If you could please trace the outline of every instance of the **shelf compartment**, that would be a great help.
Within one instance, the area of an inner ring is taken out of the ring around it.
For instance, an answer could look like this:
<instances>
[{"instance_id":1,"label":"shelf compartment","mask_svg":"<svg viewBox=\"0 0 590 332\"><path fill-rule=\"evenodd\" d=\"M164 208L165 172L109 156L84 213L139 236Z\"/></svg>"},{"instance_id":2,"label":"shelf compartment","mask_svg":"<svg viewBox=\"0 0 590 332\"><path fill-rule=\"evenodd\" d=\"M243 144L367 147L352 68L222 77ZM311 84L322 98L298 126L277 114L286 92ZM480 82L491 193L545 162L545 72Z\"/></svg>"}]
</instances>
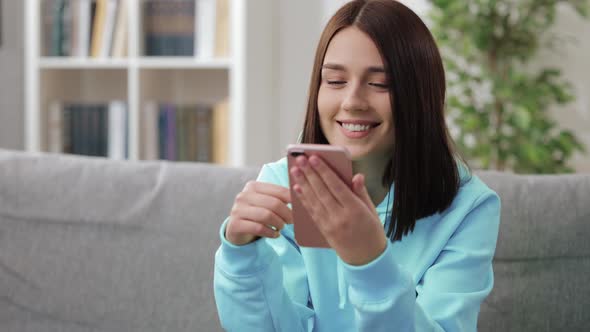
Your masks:
<instances>
[{"instance_id":1,"label":"shelf compartment","mask_svg":"<svg viewBox=\"0 0 590 332\"><path fill-rule=\"evenodd\" d=\"M127 69L77 69L73 68L67 69L51 69L45 69L40 71L40 122L41 140L40 148L44 151L48 151L48 113L52 103L56 102L65 103L108 103L115 100L125 102L128 106L127 83Z\"/></svg>"}]
</instances>

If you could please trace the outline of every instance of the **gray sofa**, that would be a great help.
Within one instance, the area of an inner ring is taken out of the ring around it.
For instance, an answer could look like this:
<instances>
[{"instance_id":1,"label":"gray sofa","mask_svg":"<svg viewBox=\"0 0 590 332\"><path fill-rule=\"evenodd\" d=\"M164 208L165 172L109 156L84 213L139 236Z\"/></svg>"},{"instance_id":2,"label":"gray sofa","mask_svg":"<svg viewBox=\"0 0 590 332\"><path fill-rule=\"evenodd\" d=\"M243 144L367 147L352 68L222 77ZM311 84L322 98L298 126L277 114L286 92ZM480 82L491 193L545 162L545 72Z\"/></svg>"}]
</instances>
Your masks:
<instances>
[{"instance_id":1,"label":"gray sofa","mask_svg":"<svg viewBox=\"0 0 590 332\"><path fill-rule=\"evenodd\" d=\"M255 178L258 169L234 169L202 164L158 162L118 162L97 158L36 154L0 150L0 331L220 331L212 290L213 258L218 244L218 227L228 213L235 195L247 180ZM590 286L587 281L590 270L590 175L520 176L483 171L479 176L501 195L503 203L502 219L495 263L495 288L481 309L479 331L590 331Z\"/></svg>"}]
</instances>

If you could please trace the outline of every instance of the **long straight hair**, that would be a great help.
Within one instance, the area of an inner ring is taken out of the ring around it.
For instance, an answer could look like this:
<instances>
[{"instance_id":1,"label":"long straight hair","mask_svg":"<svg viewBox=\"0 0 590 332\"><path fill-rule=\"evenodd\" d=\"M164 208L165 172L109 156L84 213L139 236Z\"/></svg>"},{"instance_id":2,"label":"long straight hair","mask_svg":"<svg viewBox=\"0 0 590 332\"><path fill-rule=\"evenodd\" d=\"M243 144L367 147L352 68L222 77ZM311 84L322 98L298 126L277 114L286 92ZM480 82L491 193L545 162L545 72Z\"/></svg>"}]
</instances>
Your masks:
<instances>
[{"instance_id":1,"label":"long straight hair","mask_svg":"<svg viewBox=\"0 0 590 332\"><path fill-rule=\"evenodd\" d=\"M321 83L321 70L327 48L334 35L344 28L354 26L369 36L379 49L390 84L389 89L395 137L390 159L382 178L382 185L388 189L394 183L394 202L388 225L387 236L394 242L413 231L417 220L445 210L450 206L460 187L460 177L456 158L460 159L455 149L444 119L445 91L445 76L442 60L437 46L428 28L414 12L397 1L389 0L355 0L346 4L335 13L324 28L316 51L309 90L306 114L302 136L302 143L329 144L321 129L317 104L319 88Z\"/></svg>"}]
</instances>

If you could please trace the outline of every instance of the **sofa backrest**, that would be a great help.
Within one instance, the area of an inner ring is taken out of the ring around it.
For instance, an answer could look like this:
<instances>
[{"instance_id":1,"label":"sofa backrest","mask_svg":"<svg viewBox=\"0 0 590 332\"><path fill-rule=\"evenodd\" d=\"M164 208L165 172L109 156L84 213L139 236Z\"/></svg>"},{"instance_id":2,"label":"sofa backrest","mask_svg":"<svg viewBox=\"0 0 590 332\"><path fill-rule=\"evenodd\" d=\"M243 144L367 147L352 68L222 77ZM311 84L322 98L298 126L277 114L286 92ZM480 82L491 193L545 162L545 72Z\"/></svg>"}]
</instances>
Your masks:
<instances>
[{"instance_id":1,"label":"sofa backrest","mask_svg":"<svg viewBox=\"0 0 590 332\"><path fill-rule=\"evenodd\" d=\"M195 163L109 161L99 158L0 151L0 331L220 331L212 292L213 258L219 244L218 228L230 209L235 196L247 181L256 177L258 169L235 169ZM590 175L520 176L494 172L478 172L479 176L500 195L502 202L502 220L494 265L496 286L482 306L478 331L521 331L590 330L588 314L590 287L585 283L590 267Z\"/></svg>"},{"instance_id":2,"label":"sofa backrest","mask_svg":"<svg viewBox=\"0 0 590 332\"><path fill-rule=\"evenodd\" d=\"M201 164L158 162L118 162L95 158L42 154L34 155L0 150L0 331L221 331L213 298L212 283L214 253L219 244L218 229L231 207L233 199L247 181L256 177L257 169L233 169Z\"/></svg>"},{"instance_id":3,"label":"sofa backrest","mask_svg":"<svg viewBox=\"0 0 590 332\"><path fill-rule=\"evenodd\" d=\"M481 172L479 177L500 195L502 203L502 215L498 243L494 261L495 287L482 306L479 321L479 331L590 331L590 285L587 280L590 273L590 174L556 175L515 175L493 172Z\"/></svg>"}]
</instances>

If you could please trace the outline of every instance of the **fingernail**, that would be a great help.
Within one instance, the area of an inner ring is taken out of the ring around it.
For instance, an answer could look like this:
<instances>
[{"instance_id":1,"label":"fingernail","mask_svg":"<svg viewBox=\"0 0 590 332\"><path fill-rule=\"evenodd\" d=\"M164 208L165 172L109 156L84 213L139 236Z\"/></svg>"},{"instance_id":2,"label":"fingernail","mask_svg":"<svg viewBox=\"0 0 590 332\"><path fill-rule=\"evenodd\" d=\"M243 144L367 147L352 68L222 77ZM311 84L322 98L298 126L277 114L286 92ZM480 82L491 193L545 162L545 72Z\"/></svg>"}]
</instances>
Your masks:
<instances>
[{"instance_id":1,"label":"fingernail","mask_svg":"<svg viewBox=\"0 0 590 332\"><path fill-rule=\"evenodd\" d=\"M298 168L294 168L292 171L292 175L296 178L300 178L302 174L300 170Z\"/></svg>"},{"instance_id":2,"label":"fingernail","mask_svg":"<svg viewBox=\"0 0 590 332\"><path fill-rule=\"evenodd\" d=\"M309 159L311 165L313 166L317 166L319 165L319 161L317 157L313 156Z\"/></svg>"},{"instance_id":3,"label":"fingernail","mask_svg":"<svg viewBox=\"0 0 590 332\"><path fill-rule=\"evenodd\" d=\"M297 163L300 167L304 168L306 165L306 158L302 156L297 159Z\"/></svg>"}]
</instances>

